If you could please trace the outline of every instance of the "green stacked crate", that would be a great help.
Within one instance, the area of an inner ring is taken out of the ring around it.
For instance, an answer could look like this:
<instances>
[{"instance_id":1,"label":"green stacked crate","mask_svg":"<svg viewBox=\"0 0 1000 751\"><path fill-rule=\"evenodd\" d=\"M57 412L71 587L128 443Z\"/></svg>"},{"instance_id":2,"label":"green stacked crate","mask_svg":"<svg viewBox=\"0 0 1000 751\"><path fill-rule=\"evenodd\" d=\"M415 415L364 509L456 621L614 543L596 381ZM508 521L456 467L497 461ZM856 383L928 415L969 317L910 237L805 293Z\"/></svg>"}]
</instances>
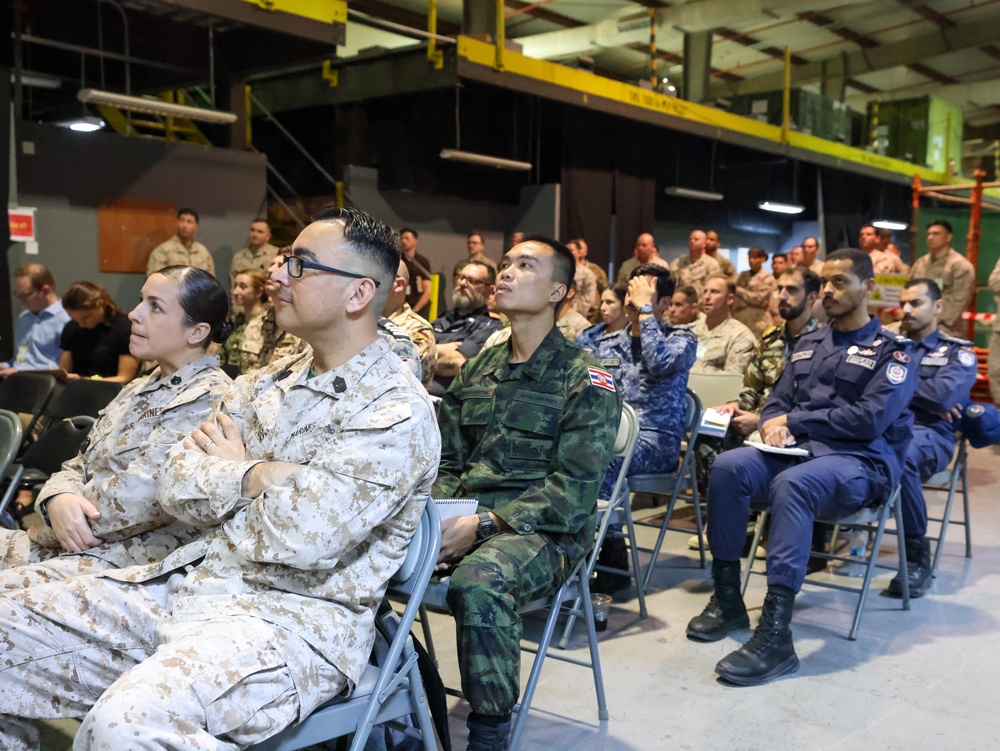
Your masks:
<instances>
[{"instance_id":1,"label":"green stacked crate","mask_svg":"<svg viewBox=\"0 0 1000 751\"><path fill-rule=\"evenodd\" d=\"M867 114L867 145L877 153L905 160L943 172L947 170L949 160L960 161L963 119L961 110L936 97L925 96L920 98L869 103Z\"/></svg>"}]
</instances>

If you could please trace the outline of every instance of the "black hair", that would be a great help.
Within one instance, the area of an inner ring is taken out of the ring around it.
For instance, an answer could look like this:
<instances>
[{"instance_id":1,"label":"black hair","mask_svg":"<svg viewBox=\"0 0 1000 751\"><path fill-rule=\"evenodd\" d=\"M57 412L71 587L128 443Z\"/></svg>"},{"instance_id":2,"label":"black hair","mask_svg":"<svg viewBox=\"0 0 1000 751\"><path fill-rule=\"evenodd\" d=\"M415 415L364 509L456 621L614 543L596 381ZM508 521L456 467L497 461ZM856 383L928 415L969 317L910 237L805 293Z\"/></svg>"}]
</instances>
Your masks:
<instances>
[{"instance_id":1,"label":"black hair","mask_svg":"<svg viewBox=\"0 0 1000 751\"><path fill-rule=\"evenodd\" d=\"M855 274L862 282L874 278L874 272L872 260L868 253L859 249L853 248L845 248L834 251L826 257L826 262L844 260L851 262Z\"/></svg>"},{"instance_id":2,"label":"black hair","mask_svg":"<svg viewBox=\"0 0 1000 751\"><path fill-rule=\"evenodd\" d=\"M554 264L553 279L557 282L566 285L567 290L575 288L575 282L576 260L572 253L567 246L551 238L537 234L527 234L520 243L533 242L549 247L554 253Z\"/></svg>"},{"instance_id":3,"label":"black hair","mask_svg":"<svg viewBox=\"0 0 1000 751\"><path fill-rule=\"evenodd\" d=\"M412 234L414 238L419 238L419 232L415 229L408 227L404 227L399 230L399 236L402 236L402 234L408 233Z\"/></svg>"},{"instance_id":4,"label":"black hair","mask_svg":"<svg viewBox=\"0 0 1000 751\"><path fill-rule=\"evenodd\" d=\"M758 246L751 246L748 250L748 257L751 255L761 255L765 259L767 259L768 255L766 251L762 248Z\"/></svg>"},{"instance_id":5,"label":"black hair","mask_svg":"<svg viewBox=\"0 0 1000 751\"><path fill-rule=\"evenodd\" d=\"M485 269L487 274L486 283L490 285L494 285L496 280L496 270L487 262L477 258L469 260L465 260L461 262L460 266L456 269L456 273L459 273L471 264Z\"/></svg>"},{"instance_id":6,"label":"black hair","mask_svg":"<svg viewBox=\"0 0 1000 751\"><path fill-rule=\"evenodd\" d=\"M195 219L196 223L200 223L199 214L195 210L188 208L181 208L176 215L177 219L184 215L190 215Z\"/></svg>"},{"instance_id":7,"label":"black hair","mask_svg":"<svg viewBox=\"0 0 1000 751\"><path fill-rule=\"evenodd\" d=\"M251 221L251 225L257 223L264 223L268 228L268 232L272 229L267 219L262 217L257 217Z\"/></svg>"},{"instance_id":8,"label":"black hair","mask_svg":"<svg viewBox=\"0 0 1000 751\"><path fill-rule=\"evenodd\" d=\"M933 221L928 225L928 229L933 226L941 226L946 232L950 234L954 234L952 226L949 221L938 219Z\"/></svg>"},{"instance_id":9,"label":"black hair","mask_svg":"<svg viewBox=\"0 0 1000 751\"><path fill-rule=\"evenodd\" d=\"M669 269L658 264L642 264L633 270L630 275L630 279L640 276L651 276L655 278L655 290L659 300L672 298L676 285L675 281Z\"/></svg>"},{"instance_id":10,"label":"black hair","mask_svg":"<svg viewBox=\"0 0 1000 751\"><path fill-rule=\"evenodd\" d=\"M612 291L621 304L624 305L629 286L624 282L616 282L609 285L606 289Z\"/></svg>"},{"instance_id":11,"label":"black hair","mask_svg":"<svg viewBox=\"0 0 1000 751\"><path fill-rule=\"evenodd\" d=\"M401 257L398 248L398 236L388 225L359 209L330 206L322 209L312 216L312 221L340 221L344 223L343 236L348 246L365 260L372 264L376 273L373 277L379 281L380 285L376 291L373 309L379 311L383 310L396 275Z\"/></svg>"},{"instance_id":12,"label":"black hair","mask_svg":"<svg viewBox=\"0 0 1000 751\"><path fill-rule=\"evenodd\" d=\"M675 291L684 294L688 304L699 304L699 297L697 289L691 285L677 286Z\"/></svg>"},{"instance_id":13,"label":"black hair","mask_svg":"<svg viewBox=\"0 0 1000 751\"><path fill-rule=\"evenodd\" d=\"M787 256L788 254L784 252L780 252L778 253L774 253L772 256L772 261L779 258L785 260L787 260Z\"/></svg>"},{"instance_id":14,"label":"black hair","mask_svg":"<svg viewBox=\"0 0 1000 751\"><path fill-rule=\"evenodd\" d=\"M799 275L802 280L803 289L807 295L811 293L819 293L822 286L822 280L816 273L809 269L796 265L790 267L779 275L779 277L789 275Z\"/></svg>"},{"instance_id":15,"label":"black hair","mask_svg":"<svg viewBox=\"0 0 1000 751\"><path fill-rule=\"evenodd\" d=\"M154 272L168 277L177 282L179 289L179 300L185 315L183 323L187 326L193 326L199 323L207 323L210 327L210 333L200 344L205 349L210 342L223 342L233 330L233 323L229 316L229 294L212 274L199 268L191 266L174 265L165 267Z\"/></svg>"},{"instance_id":16,"label":"black hair","mask_svg":"<svg viewBox=\"0 0 1000 751\"><path fill-rule=\"evenodd\" d=\"M939 285L934 280L927 278L915 278L910 280L904 285L904 289L909 289L923 284L927 288L928 296L932 302L936 302L942 298L942 292Z\"/></svg>"}]
</instances>

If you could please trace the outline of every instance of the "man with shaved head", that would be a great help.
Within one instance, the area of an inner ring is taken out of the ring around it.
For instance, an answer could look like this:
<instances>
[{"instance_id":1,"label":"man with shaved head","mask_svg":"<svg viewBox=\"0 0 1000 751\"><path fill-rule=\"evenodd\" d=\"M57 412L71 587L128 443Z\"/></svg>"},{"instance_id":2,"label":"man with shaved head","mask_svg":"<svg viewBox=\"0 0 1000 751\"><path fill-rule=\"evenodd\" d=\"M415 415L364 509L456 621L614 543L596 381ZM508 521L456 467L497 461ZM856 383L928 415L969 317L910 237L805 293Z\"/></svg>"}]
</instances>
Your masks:
<instances>
[{"instance_id":1,"label":"man with shaved head","mask_svg":"<svg viewBox=\"0 0 1000 751\"><path fill-rule=\"evenodd\" d=\"M674 260L670 267L678 286L692 286L697 290L700 298L704 290L705 281L710 275L721 273L721 267L716 259L707 254L707 233L697 228L689 235L689 254Z\"/></svg>"},{"instance_id":2,"label":"man with shaved head","mask_svg":"<svg viewBox=\"0 0 1000 751\"><path fill-rule=\"evenodd\" d=\"M645 264L650 263L670 268L667 262L661 259L654 237L649 232L638 235L634 250L633 257L625 262L619 270L616 281L627 283L634 269Z\"/></svg>"}]
</instances>

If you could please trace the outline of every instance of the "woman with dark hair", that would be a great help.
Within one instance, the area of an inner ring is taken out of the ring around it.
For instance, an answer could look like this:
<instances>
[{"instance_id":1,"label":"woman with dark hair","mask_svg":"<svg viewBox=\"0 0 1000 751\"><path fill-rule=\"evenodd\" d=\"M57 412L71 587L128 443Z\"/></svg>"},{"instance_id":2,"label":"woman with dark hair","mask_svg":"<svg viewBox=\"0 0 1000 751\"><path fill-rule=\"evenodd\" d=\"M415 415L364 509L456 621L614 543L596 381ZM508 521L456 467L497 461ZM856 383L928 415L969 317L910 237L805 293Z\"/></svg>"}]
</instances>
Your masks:
<instances>
[{"instance_id":1,"label":"woman with dark hair","mask_svg":"<svg viewBox=\"0 0 1000 751\"><path fill-rule=\"evenodd\" d=\"M627 284L623 282L617 282L607 287L600 296L600 311L602 322L588 328L577 338L576 343L591 354L597 353L599 339L622 330L628 323L625 311L625 301L627 290Z\"/></svg>"},{"instance_id":2,"label":"woman with dark hair","mask_svg":"<svg viewBox=\"0 0 1000 751\"><path fill-rule=\"evenodd\" d=\"M233 291L234 321L236 328L223 344L220 351L220 358L223 369L232 377L244 374L260 366L250 366L259 352L260 345L254 337L247 338L246 333L249 328L259 325L269 307L269 298L265 288L268 278L266 274L256 269L242 271L236 276Z\"/></svg>"},{"instance_id":3,"label":"woman with dark hair","mask_svg":"<svg viewBox=\"0 0 1000 751\"><path fill-rule=\"evenodd\" d=\"M35 507L45 521L26 532L0 530L0 570L0 592L98 571L158 561L168 553L204 533L169 516L155 500L155 484L167 450L214 414L232 382L219 368L218 358L205 353L210 342L222 339L228 332L228 295L212 275L198 268L173 266L152 274L144 284L137 307L128 315L131 322L130 349L135 358L157 360L158 366L149 375L133 381L102 411L79 455L69 461L42 487Z\"/></svg>"},{"instance_id":4,"label":"woman with dark hair","mask_svg":"<svg viewBox=\"0 0 1000 751\"><path fill-rule=\"evenodd\" d=\"M140 363L129 351L130 322L105 288L92 282L80 281L71 285L63 295L62 304L71 319L64 327L60 341L62 352L59 365L66 373L66 380L76 380L82 378L96 378L126 384L135 379Z\"/></svg>"}]
</instances>

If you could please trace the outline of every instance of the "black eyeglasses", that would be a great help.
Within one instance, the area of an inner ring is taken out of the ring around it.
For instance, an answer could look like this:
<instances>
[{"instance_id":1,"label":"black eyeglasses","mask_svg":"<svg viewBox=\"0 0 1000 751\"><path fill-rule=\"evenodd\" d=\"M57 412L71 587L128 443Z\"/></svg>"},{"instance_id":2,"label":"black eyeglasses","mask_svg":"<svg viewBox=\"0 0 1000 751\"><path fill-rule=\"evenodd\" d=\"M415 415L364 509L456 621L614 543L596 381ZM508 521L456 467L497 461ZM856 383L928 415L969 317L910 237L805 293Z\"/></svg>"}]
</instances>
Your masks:
<instances>
[{"instance_id":1,"label":"black eyeglasses","mask_svg":"<svg viewBox=\"0 0 1000 751\"><path fill-rule=\"evenodd\" d=\"M378 289L380 282L372 277L327 266L306 260L300 257L292 255L283 256L282 264L287 266L287 273L292 278L300 278L304 268L318 270L346 277L358 279L370 279Z\"/></svg>"}]
</instances>

